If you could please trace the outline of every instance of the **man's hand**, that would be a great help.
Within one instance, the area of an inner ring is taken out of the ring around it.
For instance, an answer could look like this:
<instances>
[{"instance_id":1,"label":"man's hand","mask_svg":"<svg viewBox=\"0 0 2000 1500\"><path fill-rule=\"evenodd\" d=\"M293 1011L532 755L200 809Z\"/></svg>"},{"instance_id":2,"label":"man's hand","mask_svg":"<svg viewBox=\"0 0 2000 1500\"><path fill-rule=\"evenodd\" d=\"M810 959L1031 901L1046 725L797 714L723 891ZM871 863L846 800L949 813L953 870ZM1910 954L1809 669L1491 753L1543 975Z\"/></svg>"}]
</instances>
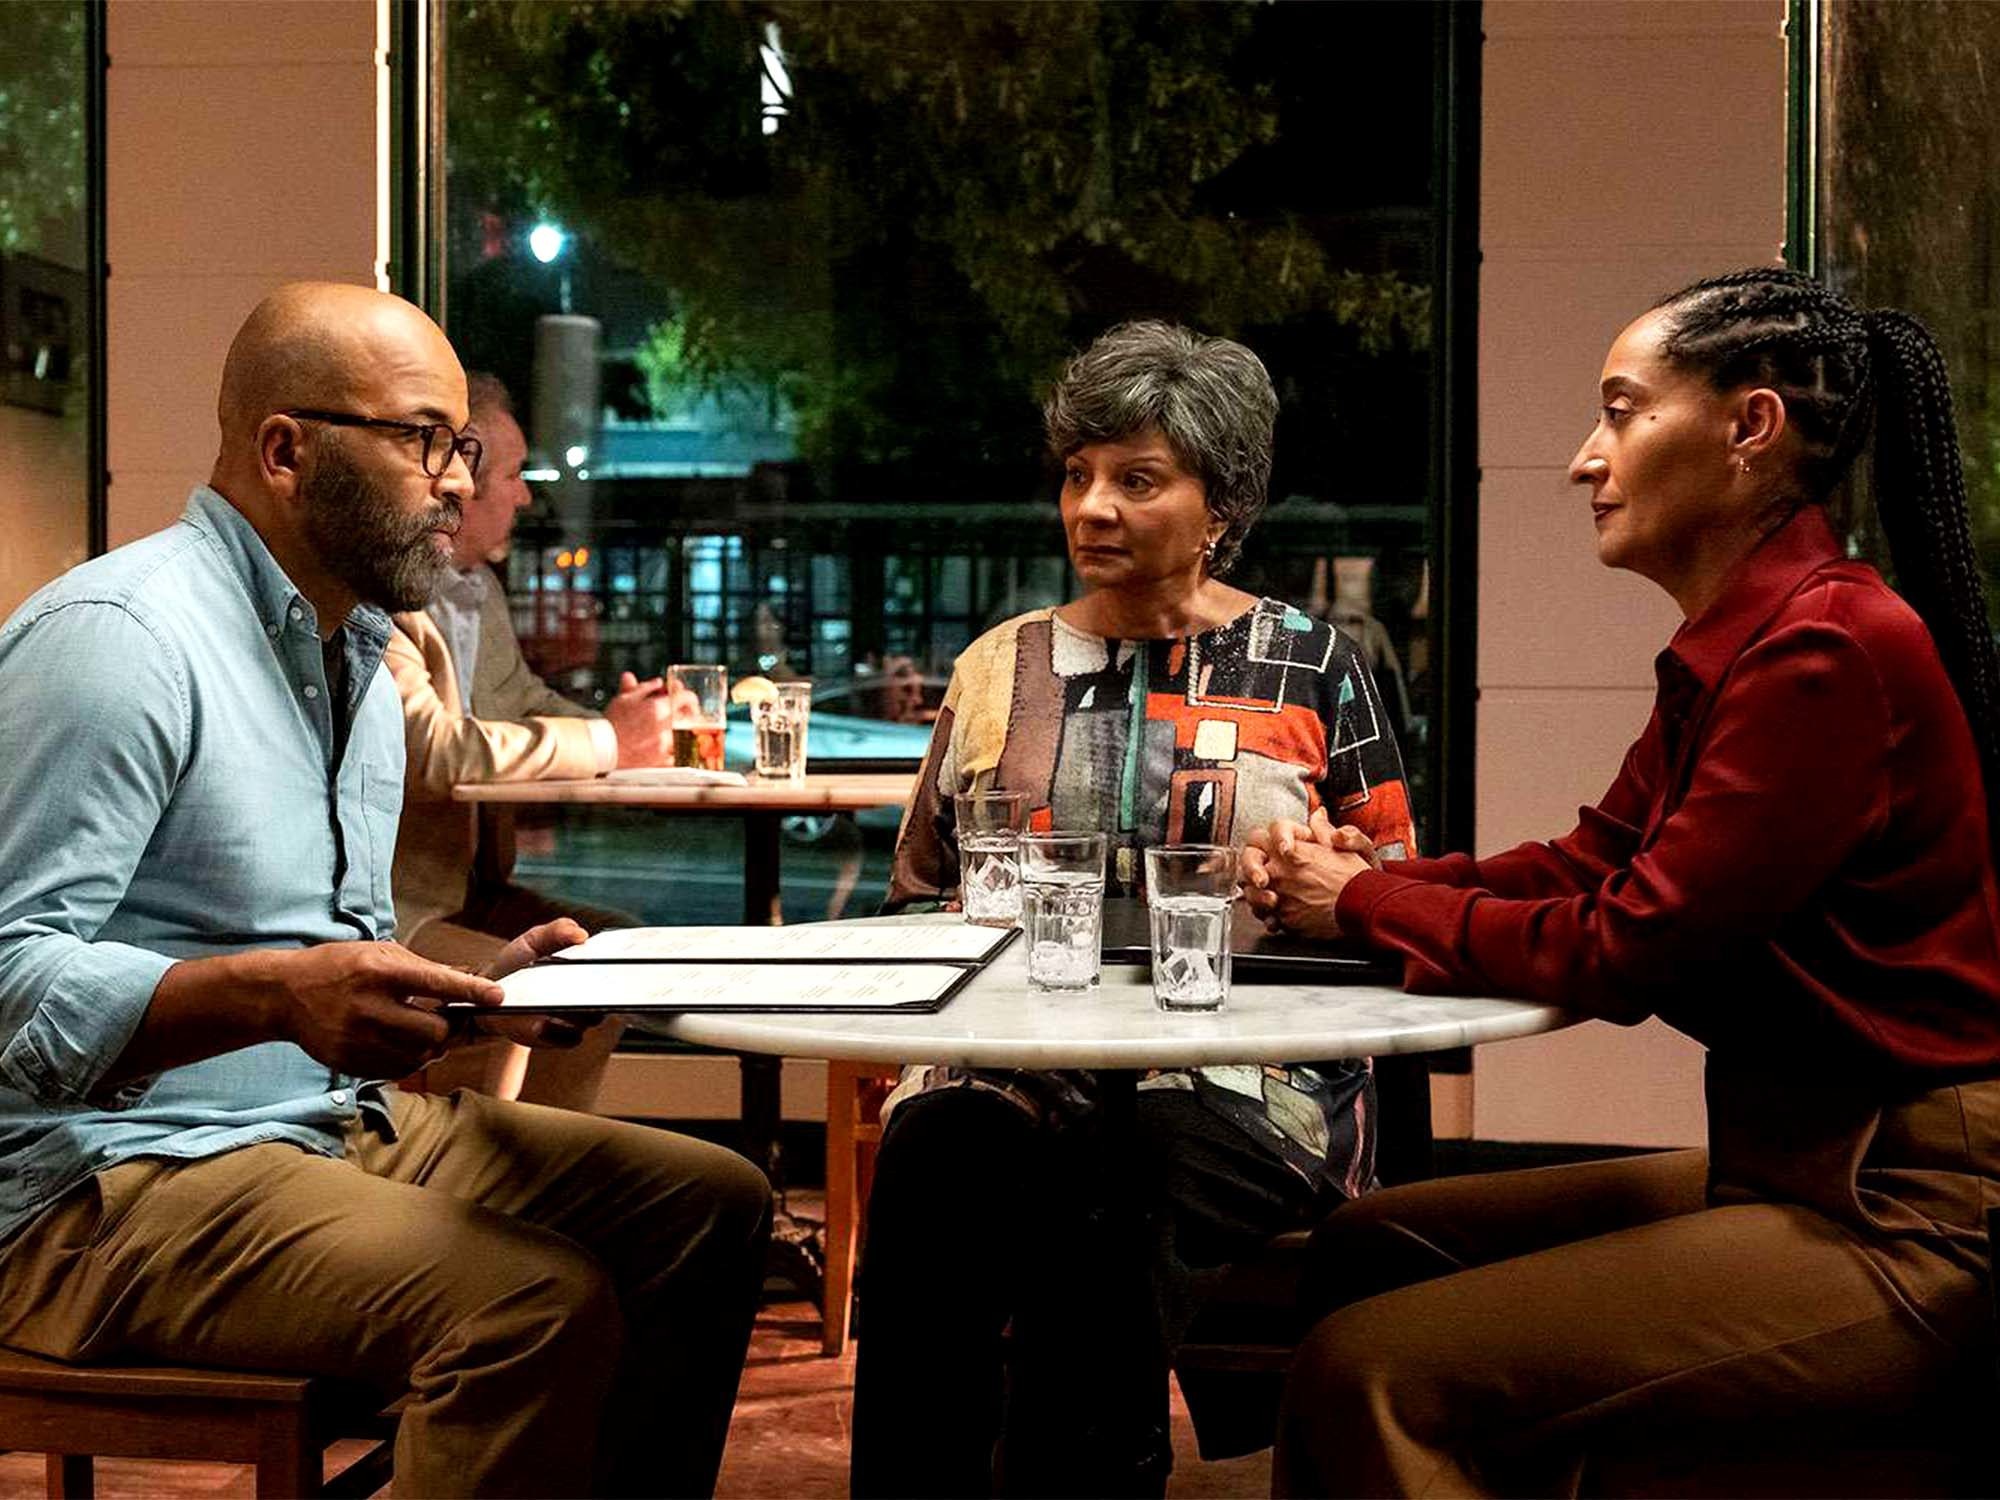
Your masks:
<instances>
[{"instance_id":1,"label":"man's hand","mask_svg":"<svg viewBox=\"0 0 2000 1500\"><path fill-rule=\"evenodd\" d=\"M294 952L261 953L274 1032L336 1070L363 1077L398 1078L416 1071L445 1050L450 1027L436 1009L448 1001L497 1006L503 997L498 984L418 957L394 943L356 941L328 943Z\"/></svg>"},{"instance_id":2,"label":"man's hand","mask_svg":"<svg viewBox=\"0 0 2000 1500\"><path fill-rule=\"evenodd\" d=\"M526 1046L574 1047L581 1040L584 1030L602 1018L596 1013L563 1016L503 1013L474 1017L474 1023L481 1032L502 1036ZM486 976L496 980L553 953L585 941L588 933L572 918L560 918L530 929L513 940L488 967Z\"/></svg>"},{"instance_id":3,"label":"man's hand","mask_svg":"<svg viewBox=\"0 0 2000 1500\"><path fill-rule=\"evenodd\" d=\"M613 728L618 744L618 768L654 766L672 764L672 730L675 722L690 722L699 709L698 699L685 689L669 687L663 678L656 677L641 681L628 671L620 674L618 694L605 706L604 716Z\"/></svg>"}]
</instances>

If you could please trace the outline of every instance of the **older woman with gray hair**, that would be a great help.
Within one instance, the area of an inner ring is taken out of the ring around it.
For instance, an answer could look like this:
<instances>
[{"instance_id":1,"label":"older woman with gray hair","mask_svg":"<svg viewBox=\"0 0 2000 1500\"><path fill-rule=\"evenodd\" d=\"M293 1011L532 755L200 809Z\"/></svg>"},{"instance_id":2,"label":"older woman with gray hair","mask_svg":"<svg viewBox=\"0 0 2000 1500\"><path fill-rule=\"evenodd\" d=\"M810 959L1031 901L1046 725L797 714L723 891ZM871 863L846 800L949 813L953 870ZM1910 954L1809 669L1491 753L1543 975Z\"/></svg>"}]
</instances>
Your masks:
<instances>
[{"instance_id":1,"label":"older woman with gray hair","mask_svg":"<svg viewBox=\"0 0 2000 1500\"><path fill-rule=\"evenodd\" d=\"M912 1067L890 1098L867 1224L853 1440L853 1493L868 1495L1021 1493L1160 1494L1169 1468L1165 1371L1195 1306L1195 1271L1221 1265L1371 1185L1375 1139L1372 1080L1366 1064L1220 1067L1158 1073L1141 1084L1138 1112L1146 1234L1142 1245L1105 1222L1094 1080L1090 1074ZM896 850L888 908L952 903L958 886L953 795L986 788L1025 793L1031 827L1105 830L1110 846L1107 894L1136 894L1145 846L1162 843L1235 843L1280 815L1306 822L1317 808L1363 830L1392 858L1414 843L1400 760L1373 684L1354 643L1293 607L1223 582L1266 498L1278 401L1262 362L1241 344L1152 321L1114 327L1070 362L1044 407L1049 450L1062 466L1060 511L1080 596L1009 620L977 639L959 659Z\"/></svg>"}]
</instances>

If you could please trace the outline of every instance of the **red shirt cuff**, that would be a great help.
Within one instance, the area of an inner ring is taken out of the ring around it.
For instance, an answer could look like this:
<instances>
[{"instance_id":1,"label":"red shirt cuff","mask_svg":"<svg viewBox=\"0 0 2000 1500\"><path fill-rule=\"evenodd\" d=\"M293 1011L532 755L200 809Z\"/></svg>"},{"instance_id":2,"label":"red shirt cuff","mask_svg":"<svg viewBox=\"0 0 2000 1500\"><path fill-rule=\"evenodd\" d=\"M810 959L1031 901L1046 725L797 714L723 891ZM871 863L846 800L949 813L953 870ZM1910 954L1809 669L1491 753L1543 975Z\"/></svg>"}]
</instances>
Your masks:
<instances>
[{"instance_id":1,"label":"red shirt cuff","mask_svg":"<svg viewBox=\"0 0 2000 1500\"><path fill-rule=\"evenodd\" d=\"M1348 883L1337 900L1335 911L1336 922L1343 936L1366 940L1369 936L1374 914L1384 900L1401 888L1413 883L1404 876L1383 871L1369 870L1354 876Z\"/></svg>"}]
</instances>

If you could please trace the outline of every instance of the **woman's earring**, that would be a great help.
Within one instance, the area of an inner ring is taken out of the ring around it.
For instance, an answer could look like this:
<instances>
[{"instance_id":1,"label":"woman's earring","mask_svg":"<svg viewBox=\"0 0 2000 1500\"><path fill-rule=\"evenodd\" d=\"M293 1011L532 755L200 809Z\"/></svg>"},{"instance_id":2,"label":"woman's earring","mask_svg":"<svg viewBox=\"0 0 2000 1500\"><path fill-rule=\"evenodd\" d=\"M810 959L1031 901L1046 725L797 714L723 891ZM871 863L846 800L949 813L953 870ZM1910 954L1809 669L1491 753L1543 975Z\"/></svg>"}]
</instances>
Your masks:
<instances>
[{"instance_id":1,"label":"woman's earring","mask_svg":"<svg viewBox=\"0 0 2000 1500\"><path fill-rule=\"evenodd\" d=\"M1217 544L1217 539L1211 539L1205 544L1204 551L1204 558L1212 562L1216 552Z\"/></svg>"},{"instance_id":2,"label":"woman's earring","mask_svg":"<svg viewBox=\"0 0 2000 1500\"><path fill-rule=\"evenodd\" d=\"M1739 468L1741 472L1747 475L1750 471L1751 467L1747 458L1739 458Z\"/></svg>"}]
</instances>

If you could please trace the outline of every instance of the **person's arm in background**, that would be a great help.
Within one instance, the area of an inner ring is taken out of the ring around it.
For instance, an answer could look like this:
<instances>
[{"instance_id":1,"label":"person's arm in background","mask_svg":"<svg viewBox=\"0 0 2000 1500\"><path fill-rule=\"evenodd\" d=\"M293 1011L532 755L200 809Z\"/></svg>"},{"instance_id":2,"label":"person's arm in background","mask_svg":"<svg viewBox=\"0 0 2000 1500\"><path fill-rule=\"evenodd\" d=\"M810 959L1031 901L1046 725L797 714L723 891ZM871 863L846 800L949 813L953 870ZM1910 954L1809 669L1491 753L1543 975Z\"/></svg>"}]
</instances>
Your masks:
<instances>
[{"instance_id":1,"label":"person's arm in background","mask_svg":"<svg viewBox=\"0 0 2000 1500\"><path fill-rule=\"evenodd\" d=\"M892 861L889 889L880 909L885 914L907 910L932 909L957 896L959 881L954 795L958 789L957 758L954 734L962 678L955 672L932 729L931 739L900 827Z\"/></svg>"},{"instance_id":2,"label":"person's arm in background","mask_svg":"<svg viewBox=\"0 0 2000 1500\"><path fill-rule=\"evenodd\" d=\"M13 627L0 646L0 958L0 1084L49 1107L128 1102L139 1081L166 1068L269 1040L293 1041L330 1067L361 1076L394 1076L419 1066L443 1046L446 1024L410 998L498 1003L498 986L418 959L387 943L357 942L180 960L129 944L99 940L99 932L120 903L170 801L191 749L193 709L179 657L138 618L116 604L76 601Z\"/></svg>"},{"instance_id":3,"label":"person's arm in background","mask_svg":"<svg viewBox=\"0 0 2000 1500\"><path fill-rule=\"evenodd\" d=\"M456 698L451 659L440 632L421 613L396 616L384 659L401 697L406 739L406 796L410 801L448 799L453 784L593 777L605 768L602 748L589 720L539 717L519 721L476 719L460 712L443 694ZM611 763L616 764L617 750L614 739Z\"/></svg>"}]
</instances>

